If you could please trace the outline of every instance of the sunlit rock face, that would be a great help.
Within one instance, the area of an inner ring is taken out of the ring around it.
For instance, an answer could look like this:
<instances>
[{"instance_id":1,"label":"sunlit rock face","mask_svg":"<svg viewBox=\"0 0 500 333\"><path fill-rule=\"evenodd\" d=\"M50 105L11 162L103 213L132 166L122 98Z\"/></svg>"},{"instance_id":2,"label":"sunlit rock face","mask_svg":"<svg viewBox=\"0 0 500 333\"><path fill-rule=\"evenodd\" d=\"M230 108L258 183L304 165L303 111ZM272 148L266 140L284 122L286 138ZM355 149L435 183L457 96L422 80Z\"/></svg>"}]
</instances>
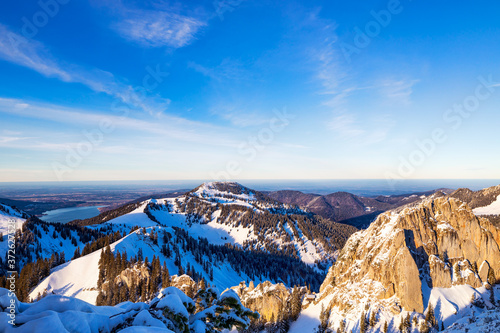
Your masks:
<instances>
[{"instance_id":1,"label":"sunlit rock face","mask_svg":"<svg viewBox=\"0 0 500 333\"><path fill-rule=\"evenodd\" d=\"M496 277L500 277L500 253L498 243L499 231L487 219L475 216L471 208L460 200L442 195L436 195L418 204L409 205L400 209L382 214L365 230L352 235L341 252L336 263L330 270L321 288L322 297L333 294L331 305L347 310L352 302L366 297L384 302L386 306L412 311L423 312L425 308L423 290L436 287L448 288L454 285L468 284L476 288L487 282L492 269Z\"/></svg>"}]
</instances>

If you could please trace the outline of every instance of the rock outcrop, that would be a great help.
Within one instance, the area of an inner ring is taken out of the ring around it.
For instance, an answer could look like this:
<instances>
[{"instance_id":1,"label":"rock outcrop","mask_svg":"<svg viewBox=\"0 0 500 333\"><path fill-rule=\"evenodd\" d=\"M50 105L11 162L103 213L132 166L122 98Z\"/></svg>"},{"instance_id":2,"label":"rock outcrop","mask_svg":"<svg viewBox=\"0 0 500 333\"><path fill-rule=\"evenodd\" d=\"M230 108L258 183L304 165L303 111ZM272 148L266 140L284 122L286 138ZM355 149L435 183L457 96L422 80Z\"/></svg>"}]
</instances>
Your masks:
<instances>
[{"instance_id":1,"label":"rock outcrop","mask_svg":"<svg viewBox=\"0 0 500 333\"><path fill-rule=\"evenodd\" d=\"M266 321L270 321L273 317L275 319L279 318L279 314L287 305L287 301L290 299L291 293L289 289L281 283L277 284L273 284L268 281L266 281L254 287L252 281L248 287L243 282L238 286L232 288L239 296L244 306L254 311L257 311Z\"/></svg>"},{"instance_id":2,"label":"rock outcrop","mask_svg":"<svg viewBox=\"0 0 500 333\"><path fill-rule=\"evenodd\" d=\"M367 230L360 231L351 236L340 254L336 263L331 268L321 288L321 298L332 296L331 305L347 311L355 303L373 303L375 299L383 306L390 308L397 312L401 309L423 313L425 307L423 293L433 287L447 288L455 285L468 284L476 288L488 282L490 268L496 277L500 277L499 231L486 219L476 216L468 205L457 199L441 195L436 195L419 203L406 206L397 210L381 214L370 226Z\"/></svg>"}]
</instances>

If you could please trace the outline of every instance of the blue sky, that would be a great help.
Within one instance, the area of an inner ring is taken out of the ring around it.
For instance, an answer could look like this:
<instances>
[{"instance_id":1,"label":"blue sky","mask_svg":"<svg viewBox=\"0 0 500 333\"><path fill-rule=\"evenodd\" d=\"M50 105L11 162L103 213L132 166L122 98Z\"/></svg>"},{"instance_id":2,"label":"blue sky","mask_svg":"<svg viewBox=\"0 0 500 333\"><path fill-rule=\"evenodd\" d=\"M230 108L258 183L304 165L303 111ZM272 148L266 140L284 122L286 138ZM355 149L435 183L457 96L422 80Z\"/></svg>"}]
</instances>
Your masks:
<instances>
[{"instance_id":1,"label":"blue sky","mask_svg":"<svg viewBox=\"0 0 500 333\"><path fill-rule=\"evenodd\" d=\"M427 178L500 178L500 156L498 152L500 85L500 4L493 2L370 1L347 3L343 1L253 1L231 0L173 2L169 1L97 1L42 0L4 3L0 17L0 181L191 179L274 179Z\"/></svg>"}]
</instances>

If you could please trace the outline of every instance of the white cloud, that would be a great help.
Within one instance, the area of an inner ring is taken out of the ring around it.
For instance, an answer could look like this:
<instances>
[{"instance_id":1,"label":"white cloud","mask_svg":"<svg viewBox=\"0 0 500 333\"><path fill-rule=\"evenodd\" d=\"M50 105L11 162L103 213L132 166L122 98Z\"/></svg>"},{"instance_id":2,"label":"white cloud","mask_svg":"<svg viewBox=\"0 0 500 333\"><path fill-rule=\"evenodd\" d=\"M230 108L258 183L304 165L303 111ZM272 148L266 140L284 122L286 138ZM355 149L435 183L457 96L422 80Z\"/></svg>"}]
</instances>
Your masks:
<instances>
[{"instance_id":1,"label":"white cloud","mask_svg":"<svg viewBox=\"0 0 500 333\"><path fill-rule=\"evenodd\" d=\"M123 10L124 19L114 25L115 30L123 37L143 45L151 47L161 47L166 46L175 48L179 48L188 45L199 31L206 23L196 18L181 15L165 11L139 10Z\"/></svg>"},{"instance_id":2,"label":"white cloud","mask_svg":"<svg viewBox=\"0 0 500 333\"><path fill-rule=\"evenodd\" d=\"M71 82L83 84L92 90L96 92L104 93L117 98L131 108L136 108L144 111L152 115L156 115L166 110L171 100L156 96L149 96L143 97L137 90L137 88L123 83L111 73L98 69L87 70L71 64L62 64L55 60L47 49L39 42L33 40L29 40L18 34L11 31L4 25L0 24L0 58L18 65L29 68L45 76L56 78L65 82Z\"/></svg>"},{"instance_id":3,"label":"white cloud","mask_svg":"<svg viewBox=\"0 0 500 333\"><path fill-rule=\"evenodd\" d=\"M355 116L351 114L341 114L334 117L332 121L329 123L329 127L343 137L349 139L362 135L366 132L358 126Z\"/></svg>"},{"instance_id":4,"label":"white cloud","mask_svg":"<svg viewBox=\"0 0 500 333\"><path fill-rule=\"evenodd\" d=\"M105 120L113 125L118 130L125 130L131 132L130 136L134 136L138 132L158 135L157 141L161 138L185 142L197 143L206 145L219 146L236 147L239 143L230 139L236 133L232 130L186 119L177 117L164 115L159 118L150 120L144 120L99 113L89 110L69 108L51 104L32 103L22 100L0 97L0 112L13 114L34 119L41 119L53 122L62 123L81 127L91 130L99 127L100 122ZM15 108L20 103L28 106L21 108Z\"/></svg>"},{"instance_id":5,"label":"white cloud","mask_svg":"<svg viewBox=\"0 0 500 333\"><path fill-rule=\"evenodd\" d=\"M378 84L381 95L388 99L393 103L396 103L404 105L411 105L411 96L413 92L413 87L419 80L403 80L387 79L382 81Z\"/></svg>"},{"instance_id":6,"label":"white cloud","mask_svg":"<svg viewBox=\"0 0 500 333\"><path fill-rule=\"evenodd\" d=\"M266 117L266 115L261 112L248 110L248 106L243 105L235 103L218 103L213 107L211 109L211 113L223 119L228 121L232 124L238 127L246 127L263 125L269 123L270 117Z\"/></svg>"},{"instance_id":7,"label":"white cloud","mask_svg":"<svg viewBox=\"0 0 500 333\"><path fill-rule=\"evenodd\" d=\"M239 81L253 79L253 74L250 70L245 69L243 64L235 60L228 58L224 58L220 64L214 67L207 67L192 61L188 62L188 67L193 69L199 73L216 81L216 82L220 82L229 80L234 81Z\"/></svg>"},{"instance_id":8,"label":"white cloud","mask_svg":"<svg viewBox=\"0 0 500 333\"><path fill-rule=\"evenodd\" d=\"M18 34L11 31L5 26L0 23L0 58L31 69L36 71L46 76L55 77L67 82L71 81L71 75L64 70L49 56L48 52L42 44L33 40L29 40Z\"/></svg>"}]
</instances>

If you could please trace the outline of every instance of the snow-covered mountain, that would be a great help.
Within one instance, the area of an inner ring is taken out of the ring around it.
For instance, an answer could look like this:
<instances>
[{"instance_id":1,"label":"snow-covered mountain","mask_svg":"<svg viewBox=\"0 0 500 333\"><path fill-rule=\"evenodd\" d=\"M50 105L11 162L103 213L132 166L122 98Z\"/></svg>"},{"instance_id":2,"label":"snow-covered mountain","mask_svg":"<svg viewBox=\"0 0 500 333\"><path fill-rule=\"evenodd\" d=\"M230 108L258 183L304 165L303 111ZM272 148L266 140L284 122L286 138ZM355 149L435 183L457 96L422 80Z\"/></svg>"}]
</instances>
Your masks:
<instances>
[{"instance_id":1,"label":"snow-covered mountain","mask_svg":"<svg viewBox=\"0 0 500 333\"><path fill-rule=\"evenodd\" d=\"M236 183L219 183L204 183L195 189L177 198L150 199L134 205L124 214L114 218L93 218L92 222L101 219L103 223L86 226L91 231L126 234L127 235L111 244L112 253L126 253L129 258L138 255L139 251L150 260L155 256L166 265L171 274L177 274L188 267L206 281L223 289L237 285L242 281L253 281L257 283L268 280L274 283L282 282L290 286L303 285L319 286L326 268L334 259L342 241L353 231L353 227L336 224L318 217L295 206L279 203L258 192ZM34 299L45 292L76 297L94 304L98 293L99 260L102 250L98 250L59 266L30 293L30 298ZM336 239L325 237L322 233L324 229Z\"/></svg>"},{"instance_id":2,"label":"snow-covered mountain","mask_svg":"<svg viewBox=\"0 0 500 333\"><path fill-rule=\"evenodd\" d=\"M49 299L68 299L68 311L79 311L86 306L73 299L114 307L88 308L89 316L83 322L103 314L118 315L120 311L134 314L119 324L119 329L141 332L139 328L128 327L132 322L157 323L163 331L171 329L151 305L167 280L192 298L204 283L222 290L233 290L245 307L261 313L263 320L252 323L251 330L286 331L289 326L292 333L313 332L320 326L319 332L328 332L328 328L345 332L401 331L424 332L443 327L454 333L471 326L478 330L492 327L497 320L492 309L499 304L500 288L495 285L500 274L500 231L492 222L490 213L484 217L478 209L495 207L496 188L467 193L469 202L476 202L474 209L456 196L439 192L380 215L367 229L353 233L354 228L326 220L297 206L279 202L262 193L231 182L206 183L178 197L151 199L126 205L93 218L65 225L45 223L12 208L3 206L4 220L16 217L22 228L17 234L22 253L36 263L25 263L19 282L23 299ZM26 316L38 306L20 305ZM50 308L56 313L52 319L66 325L59 312ZM141 310L130 303L119 305L123 301L139 302ZM327 265L334 261L325 278ZM197 312L190 307L190 317ZM24 317L27 324L34 317ZM163 326L151 318L161 320ZM264 321L275 321L274 326Z\"/></svg>"},{"instance_id":3,"label":"snow-covered mountain","mask_svg":"<svg viewBox=\"0 0 500 333\"><path fill-rule=\"evenodd\" d=\"M496 278L500 273L500 231L486 219L475 216L471 208L465 203L441 194L436 194L417 204L412 204L380 215L367 230L360 231L351 236L322 285L316 301L304 310L297 322L293 324L291 332L308 332L319 324L321 310L330 311L331 327L351 329L359 333L363 324L367 330L382 330L387 322L389 332L396 332L409 315L413 329L430 329L429 310L434 311L435 325L447 327L464 316L470 315L473 310L478 313L494 306L498 296L491 285L497 282ZM368 323L373 316L372 327Z\"/></svg>"},{"instance_id":4,"label":"snow-covered mountain","mask_svg":"<svg viewBox=\"0 0 500 333\"><path fill-rule=\"evenodd\" d=\"M495 226L500 227L500 185L476 191L472 191L466 188L458 189L450 195L468 204L473 210L476 215L487 217Z\"/></svg>"},{"instance_id":5,"label":"snow-covered mountain","mask_svg":"<svg viewBox=\"0 0 500 333\"><path fill-rule=\"evenodd\" d=\"M250 278L243 272L236 272L227 261L219 261L215 258L211 258L207 255L202 256L202 261L196 258L198 252L182 248L182 244L186 241L186 238L176 234L172 228L156 226L138 229L110 245L111 250L115 253L126 253L128 257L136 256L141 252L143 257L151 260L154 256L158 256L161 263L165 262L170 274L179 275L179 266L175 264L175 250L178 249L181 260L181 265L185 268L189 262L191 267L208 281L222 290L238 284ZM101 254L101 249L89 254L70 261L53 269L50 275L39 284L29 295L33 299L46 292L61 295L75 297L95 305L98 293L99 261ZM170 255L162 254L162 248L164 244L171 247ZM152 231L160 235L156 245L151 238ZM169 235L168 242L163 242L162 235L165 230ZM211 263L209 272L205 271L207 261ZM261 276L262 281L268 277Z\"/></svg>"}]
</instances>

